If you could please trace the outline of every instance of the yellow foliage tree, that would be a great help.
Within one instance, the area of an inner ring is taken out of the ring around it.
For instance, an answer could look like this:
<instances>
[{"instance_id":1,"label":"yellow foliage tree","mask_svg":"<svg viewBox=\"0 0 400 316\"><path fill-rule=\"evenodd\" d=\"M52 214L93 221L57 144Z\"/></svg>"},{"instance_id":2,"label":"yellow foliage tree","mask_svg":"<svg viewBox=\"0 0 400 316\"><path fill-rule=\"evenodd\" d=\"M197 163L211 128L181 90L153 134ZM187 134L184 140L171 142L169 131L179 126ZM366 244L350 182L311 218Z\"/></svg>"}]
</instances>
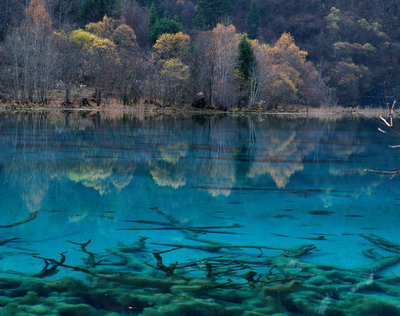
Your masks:
<instances>
[{"instance_id":1,"label":"yellow foliage tree","mask_svg":"<svg viewBox=\"0 0 400 316\"><path fill-rule=\"evenodd\" d=\"M117 27L118 25L117 21L107 16L104 16L103 20L98 22L90 23L85 26L85 29L89 32L99 37L111 39L114 31Z\"/></svg>"},{"instance_id":2,"label":"yellow foliage tree","mask_svg":"<svg viewBox=\"0 0 400 316\"><path fill-rule=\"evenodd\" d=\"M293 36L290 34L285 32L281 36L276 43L270 50L270 53L274 64L287 64L296 69L300 71L305 68L306 58L308 53L302 50L295 44Z\"/></svg>"},{"instance_id":3,"label":"yellow foliage tree","mask_svg":"<svg viewBox=\"0 0 400 316\"><path fill-rule=\"evenodd\" d=\"M117 58L116 50L116 46L111 40L104 38L99 37L94 34L88 32L81 29L73 31L70 35L71 42L82 47L85 50L91 54L104 55L102 56L112 58L116 60Z\"/></svg>"},{"instance_id":4,"label":"yellow foliage tree","mask_svg":"<svg viewBox=\"0 0 400 316\"><path fill-rule=\"evenodd\" d=\"M125 76L114 76L114 83L120 93L124 104L129 104L132 102L137 102L139 97L138 91L142 67L139 66L142 62L137 53L138 49L137 38L135 32L130 26L123 24L111 18L104 16L103 20L95 23L90 23L84 28L87 32L97 37L92 46L96 49L107 48L104 52L111 53L115 55L113 59L109 54L109 57L115 61L114 65L109 71L112 73L125 73ZM110 49L112 45L114 45L113 49Z\"/></svg>"},{"instance_id":5,"label":"yellow foliage tree","mask_svg":"<svg viewBox=\"0 0 400 316\"><path fill-rule=\"evenodd\" d=\"M174 105L176 101L180 99L183 93L183 87L189 78L189 67L185 64L179 59L175 58L164 60L161 61L161 66L160 75L162 90L162 97L164 105Z\"/></svg>"},{"instance_id":6,"label":"yellow foliage tree","mask_svg":"<svg viewBox=\"0 0 400 316\"><path fill-rule=\"evenodd\" d=\"M190 36L181 32L173 34L165 33L159 37L153 47L154 51L154 56L155 66L159 69L157 78L162 89L159 89L161 98L164 105L174 105L179 99L179 102L183 102L184 90L185 85L189 78L190 74L189 66L184 62L188 61L190 42Z\"/></svg>"},{"instance_id":7,"label":"yellow foliage tree","mask_svg":"<svg viewBox=\"0 0 400 316\"><path fill-rule=\"evenodd\" d=\"M156 59L166 59L177 58L181 60L184 60L188 53L190 42L190 36L181 32L173 34L166 33L161 35L158 39L154 45L154 54Z\"/></svg>"},{"instance_id":8,"label":"yellow foliage tree","mask_svg":"<svg viewBox=\"0 0 400 316\"><path fill-rule=\"evenodd\" d=\"M288 64L277 64L271 66L268 79L268 83L271 89L270 94L273 101L290 102L294 101L297 93L302 82L299 72Z\"/></svg>"},{"instance_id":9,"label":"yellow foliage tree","mask_svg":"<svg viewBox=\"0 0 400 316\"><path fill-rule=\"evenodd\" d=\"M182 63L182 61L176 58L171 58L173 59L168 59L163 61L162 64L162 68L160 72L166 79L171 80L180 81L187 80L189 76L189 67L186 65Z\"/></svg>"},{"instance_id":10,"label":"yellow foliage tree","mask_svg":"<svg viewBox=\"0 0 400 316\"><path fill-rule=\"evenodd\" d=\"M104 16L103 20L95 23L90 23L85 26L85 30L90 33L96 35L97 37L110 40L118 46L118 48L127 49L133 49L137 48L137 42L136 35L132 28L125 24L121 24L117 21L111 18Z\"/></svg>"},{"instance_id":11,"label":"yellow foliage tree","mask_svg":"<svg viewBox=\"0 0 400 316\"><path fill-rule=\"evenodd\" d=\"M305 101L310 104L316 102L323 97L317 94L322 90L324 83L319 81L318 73L313 65L307 61L307 52L301 49L295 44L293 36L288 33L283 33L274 46L262 45L255 41L252 42L253 47L256 54L259 65L259 91L261 98L271 106L275 106L285 103L299 103ZM318 89L313 88L318 86Z\"/></svg>"},{"instance_id":12,"label":"yellow foliage tree","mask_svg":"<svg viewBox=\"0 0 400 316\"><path fill-rule=\"evenodd\" d=\"M120 62L116 46L111 40L97 36L89 32L79 29L73 31L70 35L70 41L76 45L80 46L86 55L84 59L85 59L84 71L87 77L91 80L93 85L96 89L96 102L99 106L102 101L101 98L101 91L107 87L108 88L112 85L117 75L115 72L117 66Z\"/></svg>"},{"instance_id":13,"label":"yellow foliage tree","mask_svg":"<svg viewBox=\"0 0 400 316\"><path fill-rule=\"evenodd\" d=\"M138 48L136 35L132 28L125 24L121 24L123 25L118 26L113 33L112 38L115 44L120 48L128 50L133 50Z\"/></svg>"}]
</instances>

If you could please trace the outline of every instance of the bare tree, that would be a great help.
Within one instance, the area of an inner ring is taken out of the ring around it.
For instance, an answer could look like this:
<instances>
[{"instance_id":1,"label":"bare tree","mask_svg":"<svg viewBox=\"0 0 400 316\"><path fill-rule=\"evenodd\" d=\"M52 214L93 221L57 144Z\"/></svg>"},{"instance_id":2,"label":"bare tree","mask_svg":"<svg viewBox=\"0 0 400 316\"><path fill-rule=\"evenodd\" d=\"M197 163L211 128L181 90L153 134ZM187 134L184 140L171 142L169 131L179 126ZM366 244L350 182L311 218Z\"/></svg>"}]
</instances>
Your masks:
<instances>
[{"instance_id":1,"label":"bare tree","mask_svg":"<svg viewBox=\"0 0 400 316\"><path fill-rule=\"evenodd\" d=\"M385 129L381 128L378 128L378 131L385 134L389 134L397 138L399 138L400 136L400 132L397 130L397 126L395 125L394 116L395 114L399 115L398 114L395 110L396 101L394 101L390 104L387 99L387 105L389 112L389 116L388 120L387 120L381 116L380 117L382 123L385 127ZM375 173L393 175L400 174L400 170L396 169L397 170L382 170L368 169L364 169L364 172L371 172ZM391 145L388 147L393 148L400 148L400 145Z\"/></svg>"},{"instance_id":2,"label":"bare tree","mask_svg":"<svg viewBox=\"0 0 400 316\"><path fill-rule=\"evenodd\" d=\"M54 70L56 63L56 56L53 45L52 22L46 8L43 0L31 0L25 12L25 17L20 26L13 29L9 32L6 42L6 50L9 50L8 59L8 63L12 69L13 86L15 100L25 103L31 102L46 103L49 101L49 95L50 87L54 79Z\"/></svg>"},{"instance_id":3,"label":"bare tree","mask_svg":"<svg viewBox=\"0 0 400 316\"><path fill-rule=\"evenodd\" d=\"M137 40L140 46L144 46L148 44L149 21L149 17L148 8L142 7L135 1L127 0L122 0L122 8L121 12L125 23L131 27L135 32L137 36Z\"/></svg>"},{"instance_id":4,"label":"bare tree","mask_svg":"<svg viewBox=\"0 0 400 316\"><path fill-rule=\"evenodd\" d=\"M229 107L236 104L237 94L234 77L235 68L238 50L237 50L240 37L233 25L225 26L219 23L213 30L206 32L199 36L198 43L200 54L203 58L201 64L203 84L209 104L213 104L219 107Z\"/></svg>"},{"instance_id":5,"label":"bare tree","mask_svg":"<svg viewBox=\"0 0 400 316\"><path fill-rule=\"evenodd\" d=\"M82 69L84 65L84 55L80 47L74 43L72 43L67 35L63 33L58 33L55 38L55 47L57 51L58 60L56 76L59 87L65 90L65 96L64 105L70 105L72 104L70 96L71 96L71 91L74 86L82 81Z\"/></svg>"}]
</instances>

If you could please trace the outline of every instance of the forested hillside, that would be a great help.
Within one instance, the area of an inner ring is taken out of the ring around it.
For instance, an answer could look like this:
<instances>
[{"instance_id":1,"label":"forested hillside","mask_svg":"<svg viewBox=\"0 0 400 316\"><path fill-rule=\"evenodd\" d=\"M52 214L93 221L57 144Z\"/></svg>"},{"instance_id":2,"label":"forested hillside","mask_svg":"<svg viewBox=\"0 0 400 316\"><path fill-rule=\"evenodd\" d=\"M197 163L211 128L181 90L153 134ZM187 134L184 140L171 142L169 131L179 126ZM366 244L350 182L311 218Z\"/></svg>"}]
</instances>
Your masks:
<instances>
[{"instance_id":1,"label":"forested hillside","mask_svg":"<svg viewBox=\"0 0 400 316\"><path fill-rule=\"evenodd\" d=\"M290 0L284 1L268 0L24 0L2 0L0 4L0 102L25 104L106 105L112 101L127 105L151 103L167 106L213 106L221 108L244 107L274 107L287 104L301 104L309 106L352 105L362 104L381 105L385 94L394 99L400 95L400 2L396 0Z\"/></svg>"}]
</instances>

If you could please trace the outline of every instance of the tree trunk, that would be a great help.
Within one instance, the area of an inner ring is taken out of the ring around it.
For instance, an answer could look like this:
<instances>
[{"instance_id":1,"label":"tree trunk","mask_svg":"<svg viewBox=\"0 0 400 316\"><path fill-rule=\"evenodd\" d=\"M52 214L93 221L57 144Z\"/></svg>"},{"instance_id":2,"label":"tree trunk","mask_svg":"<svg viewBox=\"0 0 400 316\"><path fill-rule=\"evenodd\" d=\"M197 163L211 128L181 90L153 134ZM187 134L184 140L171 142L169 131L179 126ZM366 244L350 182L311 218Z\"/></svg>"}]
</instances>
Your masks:
<instances>
[{"instance_id":1,"label":"tree trunk","mask_svg":"<svg viewBox=\"0 0 400 316\"><path fill-rule=\"evenodd\" d=\"M24 59L24 72L23 76L24 80L23 92L22 99L22 103L26 104L27 102L28 104L28 64L27 59L25 54Z\"/></svg>"},{"instance_id":2,"label":"tree trunk","mask_svg":"<svg viewBox=\"0 0 400 316\"><path fill-rule=\"evenodd\" d=\"M70 105L71 104L70 99L70 88L71 90L70 84L67 84L65 90L65 103L66 105Z\"/></svg>"},{"instance_id":3,"label":"tree trunk","mask_svg":"<svg viewBox=\"0 0 400 316\"><path fill-rule=\"evenodd\" d=\"M19 80L19 60L17 52L17 48L15 46L14 51L14 100L19 103L20 102L19 91L20 87Z\"/></svg>"},{"instance_id":4,"label":"tree trunk","mask_svg":"<svg viewBox=\"0 0 400 316\"><path fill-rule=\"evenodd\" d=\"M101 90L97 88L96 87L95 96L97 106L100 106L101 104Z\"/></svg>"},{"instance_id":5,"label":"tree trunk","mask_svg":"<svg viewBox=\"0 0 400 316\"><path fill-rule=\"evenodd\" d=\"M212 63L210 71L209 85L208 88L208 104L211 105L213 100L213 95L214 77L214 63Z\"/></svg>"}]
</instances>

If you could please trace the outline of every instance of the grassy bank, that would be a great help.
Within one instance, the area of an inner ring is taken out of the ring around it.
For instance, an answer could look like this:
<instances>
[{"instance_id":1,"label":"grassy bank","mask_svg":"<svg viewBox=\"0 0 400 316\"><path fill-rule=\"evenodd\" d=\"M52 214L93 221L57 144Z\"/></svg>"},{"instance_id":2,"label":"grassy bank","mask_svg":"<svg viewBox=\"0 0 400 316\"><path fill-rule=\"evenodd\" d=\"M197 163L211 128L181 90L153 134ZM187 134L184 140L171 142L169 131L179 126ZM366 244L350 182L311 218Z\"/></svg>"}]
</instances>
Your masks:
<instances>
[{"instance_id":1,"label":"grassy bank","mask_svg":"<svg viewBox=\"0 0 400 316\"><path fill-rule=\"evenodd\" d=\"M63 110L70 111L112 111L135 112L177 113L198 114L220 114L243 115L284 115L288 114L315 117L354 115L363 115L369 117L387 116L389 112L387 108L377 107L346 107L342 106L318 107L308 107L300 105L290 105L278 106L276 109L268 110L264 108L231 108L226 110L222 110L217 108L212 108L198 109L190 106L180 107L166 107L142 103L130 106L117 105L97 106L76 106L66 107L58 105L41 105L37 104L19 105L12 105L0 104L0 110L23 111Z\"/></svg>"}]
</instances>

